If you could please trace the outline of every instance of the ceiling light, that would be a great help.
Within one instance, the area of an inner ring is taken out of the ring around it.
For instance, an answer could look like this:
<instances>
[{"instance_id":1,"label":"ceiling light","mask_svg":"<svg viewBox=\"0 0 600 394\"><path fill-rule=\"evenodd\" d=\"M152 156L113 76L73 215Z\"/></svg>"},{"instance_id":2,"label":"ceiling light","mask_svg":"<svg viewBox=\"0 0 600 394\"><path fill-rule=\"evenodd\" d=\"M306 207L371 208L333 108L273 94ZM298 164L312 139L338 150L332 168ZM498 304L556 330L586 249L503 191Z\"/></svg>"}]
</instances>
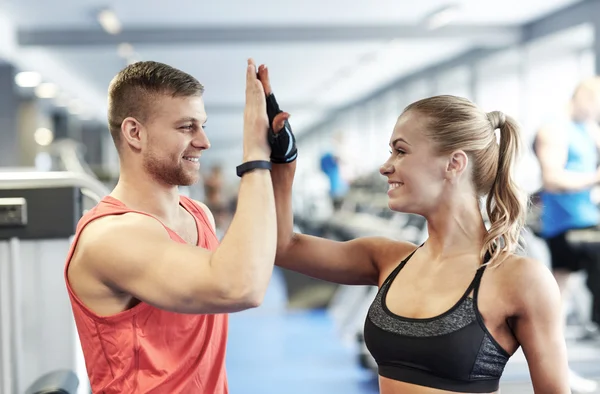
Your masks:
<instances>
[{"instance_id":1,"label":"ceiling light","mask_svg":"<svg viewBox=\"0 0 600 394\"><path fill-rule=\"evenodd\" d=\"M15 77L15 82L19 87L29 88L38 86L41 82L42 78L40 74L36 72L19 72Z\"/></svg>"},{"instance_id":2,"label":"ceiling light","mask_svg":"<svg viewBox=\"0 0 600 394\"><path fill-rule=\"evenodd\" d=\"M34 135L34 139L37 144L41 146L46 146L50 145L53 141L54 139L54 135L52 131L46 128L39 128L35 131Z\"/></svg>"},{"instance_id":3,"label":"ceiling light","mask_svg":"<svg viewBox=\"0 0 600 394\"><path fill-rule=\"evenodd\" d=\"M55 84L51 83L43 83L39 85L35 88L35 93L38 98L44 99L48 99L55 98L57 94L58 90L57 86Z\"/></svg>"},{"instance_id":4,"label":"ceiling light","mask_svg":"<svg viewBox=\"0 0 600 394\"><path fill-rule=\"evenodd\" d=\"M105 31L109 34L115 35L121 33L121 24L118 18L112 10L106 9L99 12L97 16L97 20Z\"/></svg>"}]
</instances>

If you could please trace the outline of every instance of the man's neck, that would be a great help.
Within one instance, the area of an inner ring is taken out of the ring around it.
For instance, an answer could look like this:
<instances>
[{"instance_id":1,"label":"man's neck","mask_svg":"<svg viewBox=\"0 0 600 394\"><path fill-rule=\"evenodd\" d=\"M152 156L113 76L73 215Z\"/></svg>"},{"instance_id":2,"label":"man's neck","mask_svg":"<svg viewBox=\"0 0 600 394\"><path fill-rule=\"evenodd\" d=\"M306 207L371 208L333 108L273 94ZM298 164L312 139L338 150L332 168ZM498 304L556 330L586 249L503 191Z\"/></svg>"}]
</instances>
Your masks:
<instances>
[{"instance_id":1,"label":"man's neck","mask_svg":"<svg viewBox=\"0 0 600 394\"><path fill-rule=\"evenodd\" d=\"M122 173L117 184L111 194L111 196L121 201L129 208L148 213L168 223L175 222L179 214L179 205L180 199L179 190L177 186L163 184L153 179L146 176L129 176L125 173Z\"/></svg>"}]
</instances>

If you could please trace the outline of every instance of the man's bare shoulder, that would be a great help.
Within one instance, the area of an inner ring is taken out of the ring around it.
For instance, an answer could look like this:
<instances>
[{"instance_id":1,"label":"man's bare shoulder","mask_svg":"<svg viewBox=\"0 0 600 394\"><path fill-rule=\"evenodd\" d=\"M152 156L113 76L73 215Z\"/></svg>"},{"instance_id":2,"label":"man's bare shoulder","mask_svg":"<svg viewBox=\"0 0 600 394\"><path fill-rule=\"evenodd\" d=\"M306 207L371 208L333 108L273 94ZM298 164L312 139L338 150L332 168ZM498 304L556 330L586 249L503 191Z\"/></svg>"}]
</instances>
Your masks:
<instances>
[{"instance_id":1,"label":"man's bare shoulder","mask_svg":"<svg viewBox=\"0 0 600 394\"><path fill-rule=\"evenodd\" d=\"M101 256L111 249L118 249L134 243L137 245L147 236L160 236L161 234L168 239L168 234L160 223L155 219L150 216L133 212L129 212L123 214L103 216L94 220L85 226L81 231L77 240L77 253L74 257L74 262L77 262L77 257L86 256L82 261L93 264L98 260L95 256Z\"/></svg>"},{"instance_id":2,"label":"man's bare shoulder","mask_svg":"<svg viewBox=\"0 0 600 394\"><path fill-rule=\"evenodd\" d=\"M117 300L122 300L123 295L114 284L116 276L124 277L129 273L138 269L133 256L144 259L144 250L149 250L151 245L160 244L157 240L168 238L168 233L164 230L159 222L152 217L137 213L129 212L128 213L102 216L92 221L83 228L77 238L73 253L68 265L68 278L70 285L77 296L89 307L96 312L107 313L114 312L112 308L117 301L119 311L122 306ZM111 307L106 310L106 302Z\"/></svg>"},{"instance_id":3,"label":"man's bare shoulder","mask_svg":"<svg viewBox=\"0 0 600 394\"><path fill-rule=\"evenodd\" d=\"M101 239L115 232L122 234L138 229L143 230L149 230L162 227L159 221L149 215L145 215L137 212L128 212L126 213L110 215L100 217L92 221L83 228L78 239L84 239L92 238L90 241Z\"/></svg>"}]
</instances>

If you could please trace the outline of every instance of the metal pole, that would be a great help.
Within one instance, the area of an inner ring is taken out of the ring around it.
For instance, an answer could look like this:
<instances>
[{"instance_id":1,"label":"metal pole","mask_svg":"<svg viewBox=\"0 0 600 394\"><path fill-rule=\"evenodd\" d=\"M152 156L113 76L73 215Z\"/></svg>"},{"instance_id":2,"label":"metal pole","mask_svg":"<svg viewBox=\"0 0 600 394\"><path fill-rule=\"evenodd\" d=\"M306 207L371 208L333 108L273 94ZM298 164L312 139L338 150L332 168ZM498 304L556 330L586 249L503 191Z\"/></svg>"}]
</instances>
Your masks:
<instances>
[{"instance_id":1,"label":"metal pole","mask_svg":"<svg viewBox=\"0 0 600 394\"><path fill-rule=\"evenodd\" d=\"M12 359L11 350L12 352L11 337L11 302L10 298L11 294L10 289L10 258L11 260L10 245L8 242L0 242L0 394L13 394L13 375L11 365Z\"/></svg>"},{"instance_id":2,"label":"metal pole","mask_svg":"<svg viewBox=\"0 0 600 394\"><path fill-rule=\"evenodd\" d=\"M21 361L23 352L22 347L22 323L23 319L22 314L22 308L23 306L21 294L22 289L21 276L20 242L18 238L11 238L9 242L9 268L10 274L9 278L11 295L10 300L11 312L11 329L12 333L11 344L12 358L11 356L12 366L12 372L14 380L13 386L15 393L19 394L22 392L20 385L22 381L20 374L21 374L22 363Z\"/></svg>"}]
</instances>

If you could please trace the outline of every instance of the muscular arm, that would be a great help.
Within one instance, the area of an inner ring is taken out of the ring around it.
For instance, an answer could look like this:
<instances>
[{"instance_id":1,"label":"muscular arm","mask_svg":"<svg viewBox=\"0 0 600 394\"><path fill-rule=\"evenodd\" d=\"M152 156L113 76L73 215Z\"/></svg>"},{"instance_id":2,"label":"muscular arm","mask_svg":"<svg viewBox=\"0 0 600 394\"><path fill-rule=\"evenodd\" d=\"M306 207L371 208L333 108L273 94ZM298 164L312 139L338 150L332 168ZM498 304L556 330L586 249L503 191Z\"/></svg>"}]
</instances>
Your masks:
<instances>
[{"instance_id":1,"label":"muscular arm","mask_svg":"<svg viewBox=\"0 0 600 394\"><path fill-rule=\"evenodd\" d=\"M86 272L115 291L129 294L135 298L159 308L182 313L228 313L255 307L261 303L269 281L274 263L276 238L274 201L269 171L253 171L243 176L240 187L238 209L227 234L217 249L213 251L172 241L163 226L153 218L135 213L98 219L83 230L78 245L78 262Z\"/></svg>"},{"instance_id":2,"label":"muscular arm","mask_svg":"<svg viewBox=\"0 0 600 394\"><path fill-rule=\"evenodd\" d=\"M542 176L544 184L544 188L549 191L577 191L590 188L596 185L600 180L598 172L587 174L565 170L564 167L568 157L567 140L563 132L553 127L544 127L538 133L536 143L536 153L539 159L542 171Z\"/></svg>"},{"instance_id":3,"label":"muscular arm","mask_svg":"<svg viewBox=\"0 0 600 394\"><path fill-rule=\"evenodd\" d=\"M544 394L566 394L571 393L568 382L568 374L567 353L563 330L563 321L561 309L561 300L559 290L555 280L548 269L539 262L526 258L521 258L515 262L514 287L511 292L515 297L517 315L515 322L514 333L523 350L528 363L530 373L535 393Z\"/></svg>"}]
</instances>

